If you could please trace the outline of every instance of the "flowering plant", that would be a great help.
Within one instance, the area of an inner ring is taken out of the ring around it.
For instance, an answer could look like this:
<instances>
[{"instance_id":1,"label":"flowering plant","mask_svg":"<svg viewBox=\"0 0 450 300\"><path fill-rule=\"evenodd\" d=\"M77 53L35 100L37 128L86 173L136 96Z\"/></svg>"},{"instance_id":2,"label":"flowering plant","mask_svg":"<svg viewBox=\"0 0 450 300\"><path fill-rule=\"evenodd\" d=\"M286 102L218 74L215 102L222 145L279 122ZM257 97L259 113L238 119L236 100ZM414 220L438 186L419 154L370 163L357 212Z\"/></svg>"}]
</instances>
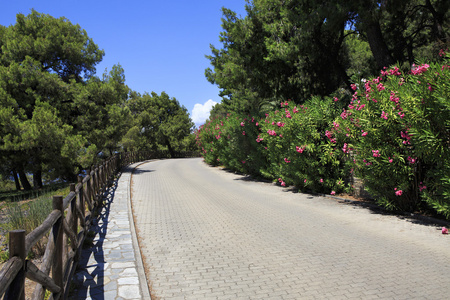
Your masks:
<instances>
[{"instance_id":1,"label":"flowering plant","mask_svg":"<svg viewBox=\"0 0 450 300\"><path fill-rule=\"evenodd\" d=\"M411 72L403 73L396 67L383 70L379 77L365 81L360 88L355 90L351 103L335 122L339 124L339 129L335 129L336 135L353 149L353 162L359 176L364 180L367 190L383 205L389 208L407 210L419 209L424 200L438 212L450 217L450 150L450 67L446 58L442 64L421 64L414 66Z\"/></svg>"}]
</instances>

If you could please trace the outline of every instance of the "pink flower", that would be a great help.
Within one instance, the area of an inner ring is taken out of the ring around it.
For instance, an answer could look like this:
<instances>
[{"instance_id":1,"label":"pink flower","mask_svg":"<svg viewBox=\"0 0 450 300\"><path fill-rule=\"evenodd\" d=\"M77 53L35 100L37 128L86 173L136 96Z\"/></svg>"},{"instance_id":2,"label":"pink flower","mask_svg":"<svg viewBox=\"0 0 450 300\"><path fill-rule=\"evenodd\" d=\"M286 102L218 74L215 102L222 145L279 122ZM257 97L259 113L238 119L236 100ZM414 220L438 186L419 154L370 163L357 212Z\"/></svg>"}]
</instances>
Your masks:
<instances>
[{"instance_id":1,"label":"pink flower","mask_svg":"<svg viewBox=\"0 0 450 300\"><path fill-rule=\"evenodd\" d=\"M323 183L323 179L322 178L318 181L321 183Z\"/></svg>"},{"instance_id":2,"label":"pink flower","mask_svg":"<svg viewBox=\"0 0 450 300\"><path fill-rule=\"evenodd\" d=\"M356 84L351 84L351 88L355 91L357 90L357 88Z\"/></svg>"},{"instance_id":3,"label":"pink flower","mask_svg":"<svg viewBox=\"0 0 450 300\"><path fill-rule=\"evenodd\" d=\"M286 186L286 184L283 180L281 183L281 186Z\"/></svg>"},{"instance_id":4,"label":"pink flower","mask_svg":"<svg viewBox=\"0 0 450 300\"><path fill-rule=\"evenodd\" d=\"M290 163L291 161L286 158L284 158L284 160L286 163Z\"/></svg>"},{"instance_id":5,"label":"pink flower","mask_svg":"<svg viewBox=\"0 0 450 300\"><path fill-rule=\"evenodd\" d=\"M389 163L392 163L393 161L393 159L389 157L388 158Z\"/></svg>"},{"instance_id":6,"label":"pink flower","mask_svg":"<svg viewBox=\"0 0 450 300\"><path fill-rule=\"evenodd\" d=\"M413 158L409 156L408 157L407 159L410 164L412 164L416 163L417 159L418 158Z\"/></svg>"},{"instance_id":7,"label":"pink flower","mask_svg":"<svg viewBox=\"0 0 450 300\"><path fill-rule=\"evenodd\" d=\"M414 64L413 63L411 73L414 75L419 75L425 72L426 72L429 67L429 65L427 64L422 64L421 66L417 66Z\"/></svg>"},{"instance_id":8,"label":"pink flower","mask_svg":"<svg viewBox=\"0 0 450 300\"><path fill-rule=\"evenodd\" d=\"M335 191L330 191L332 192L329 194L334 195L337 193Z\"/></svg>"},{"instance_id":9,"label":"pink flower","mask_svg":"<svg viewBox=\"0 0 450 300\"><path fill-rule=\"evenodd\" d=\"M243 159L242 164L245 164L247 162L244 160Z\"/></svg>"},{"instance_id":10,"label":"pink flower","mask_svg":"<svg viewBox=\"0 0 450 300\"><path fill-rule=\"evenodd\" d=\"M386 120L388 119L388 114L383 111L382 110L381 118L382 118Z\"/></svg>"},{"instance_id":11,"label":"pink flower","mask_svg":"<svg viewBox=\"0 0 450 300\"><path fill-rule=\"evenodd\" d=\"M256 122L256 126L259 126L259 124L260 123Z\"/></svg>"},{"instance_id":12,"label":"pink flower","mask_svg":"<svg viewBox=\"0 0 450 300\"><path fill-rule=\"evenodd\" d=\"M442 234L448 234L448 229L446 227L442 227Z\"/></svg>"},{"instance_id":13,"label":"pink flower","mask_svg":"<svg viewBox=\"0 0 450 300\"><path fill-rule=\"evenodd\" d=\"M393 189L395 190L395 195L397 196L401 196L403 192L402 190L397 190L397 188Z\"/></svg>"},{"instance_id":14,"label":"pink flower","mask_svg":"<svg viewBox=\"0 0 450 300\"><path fill-rule=\"evenodd\" d=\"M241 122L240 125L243 126L246 124L243 122Z\"/></svg>"},{"instance_id":15,"label":"pink flower","mask_svg":"<svg viewBox=\"0 0 450 300\"><path fill-rule=\"evenodd\" d=\"M305 149L304 145L303 147L296 146L296 151L299 153L303 153L303 152Z\"/></svg>"},{"instance_id":16,"label":"pink flower","mask_svg":"<svg viewBox=\"0 0 450 300\"><path fill-rule=\"evenodd\" d=\"M333 97L334 102L336 102L340 100L336 97Z\"/></svg>"},{"instance_id":17,"label":"pink flower","mask_svg":"<svg viewBox=\"0 0 450 300\"><path fill-rule=\"evenodd\" d=\"M373 156L374 157L379 157L382 155L379 154L379 150L372 150Z\"/></svg>"},{"instance_id":18,"label":"pink flower","mask_svg":"<svg viewBox=\"0 0 450 300\"><path fill-rule=\"evenodd\" d=\"M343 111L340 116L341 116L342 119L346 119L348 116L348 114L346 110L344 108Z\"/></svg>"},{"instance_id":19,"label":"pink flower","mask_svg":"<svg viewBox=\"0 0 450 300\"><path fill-rule=\"evenodd\" d=\"M361 130L362 132L362 136L364 136L362 137L367 136L368 132L363 132L365 131Z\"/></svg>"},{"instance_id":20,"label":"pink flower","mask_svg":"<svg viewBox=\"0 0 450 300\"><path fill-rule=\"evenodd\" d=\"M299 112L296 106L295 106L293 110L293 113L298 113Z\"/></svg>"},{"instance_id":21,"label":"pink flower","mask_svg":"<svg viewBox=\"0 0 450 300\"><path fill-rule=\"evenodd\" d=\"M246 135L245 131L243 131L242 134L245 135Z\"/></svg>"},{"instance_id":22,"label":"pink flower","mask_svg":"<svg viewBox=\"0 0 450 300\"><path fill-rule=\"evenodd\" d=\"M270 135L275 136L277 135L275 131L273 130L269 130L266 132Z\"/></svg>"},{"instance_id":23,"label":"pink flower","mask_svg":"<svg viewBox=\"0 0 450 300\"><path fill-rule=\"evenodd\" d=\"M344 145L342 149L344 153L349 153L348 144L346 143L344 143Z\"/></svg>"}]
</instances>

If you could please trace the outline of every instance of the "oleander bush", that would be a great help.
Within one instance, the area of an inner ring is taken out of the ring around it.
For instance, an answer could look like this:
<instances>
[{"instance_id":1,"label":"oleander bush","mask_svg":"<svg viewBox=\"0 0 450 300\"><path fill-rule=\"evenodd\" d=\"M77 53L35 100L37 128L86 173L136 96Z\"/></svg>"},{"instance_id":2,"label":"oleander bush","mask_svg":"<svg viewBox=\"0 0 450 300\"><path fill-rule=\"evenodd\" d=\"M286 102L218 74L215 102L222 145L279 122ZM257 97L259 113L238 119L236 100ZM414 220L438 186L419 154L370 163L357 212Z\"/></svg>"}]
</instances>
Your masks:
<instances>
[{"instance_id":1,"label":"oleander bush","mask_svg":"<svg viewBox=\"0 0 450 300\"><path fill-rule=\"evenodd\" d=\"M212 165L222 165L232 170L263 177L275 181L284 186L293 185L301 190L332 194L351 191L351 173L362 179L368 192L376 199L378 203L386 208L411 211L430 209L450 219L450 57L441 51L443 59L440 63L414 65L411 72L404 72L395 66L385 70L376 78L364 80L352 86L354 93L348 106L336 97L313 97L302 105L296 105L291 101L283 101L274 112L267 113L265 117L247 116L230 113L223 117L217 117L207 122L197 131L197 143L206 162Z\"/></svg>"},{"instance_id":2,"label":"oleander bush","mask_svg":"<svg viewBox=\"0 0 450 300\"><path fill-rule=\"evenodd\" d=\"M364 181L367 189L384 207L411 211L424 208L424 204L431 206L435 211L450 218L450 150L450 68L448 58L441 63L429 64L421 63L414 66L411 72L405 73L394 67L382 71L379 77L363 82L360 87L353 85L355 92L351 103L334 122L339 125L332 130L346 143L343 152L354 153L354 162L357 173Z\"/></svg>"}]
</instances>

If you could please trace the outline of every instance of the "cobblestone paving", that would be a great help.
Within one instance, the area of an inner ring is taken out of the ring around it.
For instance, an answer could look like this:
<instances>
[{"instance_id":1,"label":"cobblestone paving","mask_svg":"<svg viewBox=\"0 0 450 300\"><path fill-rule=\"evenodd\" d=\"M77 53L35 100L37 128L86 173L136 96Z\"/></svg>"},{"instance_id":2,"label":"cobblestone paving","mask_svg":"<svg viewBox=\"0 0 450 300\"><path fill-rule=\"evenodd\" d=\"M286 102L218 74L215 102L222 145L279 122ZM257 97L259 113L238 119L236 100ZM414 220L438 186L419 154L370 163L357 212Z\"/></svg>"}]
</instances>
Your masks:
<instances>
[{"instance_id":1,"label":"cobblestone paving","mask_svg":"<svg viewBox=\"0 0 450 300\"><path fill-rule=\"evenodd\" d=\"M129 207L129 199L131 172L137 164L133 164L124 170L119 179L109 191L106 203L91 229L95 234L91 246L83 250L78 272L74 275L73 284L75 289L71 294L71 299L96 299L101 300L118 299L150 299L136 238L133 234L134 229Z\"/></svg>"},{"instance_id":2,"label":"cobblestone paving","mask_svg":"<svg viewBox=\"0 0 450 300\"><path fill-rule=\"evenodd\" d=\"M245 177L207 166L199 159L156 160L139 166L133 176L132 205L142 254L146 263L148 279L154 298L169 299L450 299L450 236L441 235L439 226L419 224L412 220L377 213L357 205L344 204L334 199L295 193L272 184L249 181Z\"/></svg>"}]
</instances>

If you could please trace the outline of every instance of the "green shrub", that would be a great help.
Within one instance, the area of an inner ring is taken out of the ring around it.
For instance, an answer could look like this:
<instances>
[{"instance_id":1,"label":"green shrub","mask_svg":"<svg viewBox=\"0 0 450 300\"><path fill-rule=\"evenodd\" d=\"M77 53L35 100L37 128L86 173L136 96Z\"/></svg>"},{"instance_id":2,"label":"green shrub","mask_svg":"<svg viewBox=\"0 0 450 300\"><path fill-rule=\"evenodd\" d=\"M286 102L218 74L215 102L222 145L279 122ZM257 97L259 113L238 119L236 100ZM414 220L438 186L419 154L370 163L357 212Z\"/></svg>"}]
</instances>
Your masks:
<instances>
[{"instance_id":1,"label":"green shrub","mask_svg":"<svg viewBox=\"0 0 450 300\"><path fill-rule=\"evenodd\" d=\"M390 209L413 210L420 209L424 201L444 216L450 217L450 167L449 163L450 153L450 67L447 59L441 64L421 64L415 67L411 73L405 74L395 67L385 71L378 77L364 82L364 88L356 88L352 102L336 121L339 127L333 130L346 145L344 151L355 152L354 163L358 174L364 181L369 192L378 199L379 203Z\"/></svg>"},{"instance_id":2,"label":"green shrub","mask_svg":"<svg viewBox=\"0 0 450 300\"><path fill-rule=\"evenodd\" d=\"M269 166L266 172L283 185L293 185L303 190L309 190L314 192L333 193L348 191L348 184L349 172L344 162L345 156L336 149L336 143L335 139L327 137L328 128L338 112L338 106L331 97L324 98L314 97L298 107L290 102L282 103L280 110L268 114L262 125L262 132L260 136L260 142L266 151L270 162Z\"/></svg>"}]
</instances>

